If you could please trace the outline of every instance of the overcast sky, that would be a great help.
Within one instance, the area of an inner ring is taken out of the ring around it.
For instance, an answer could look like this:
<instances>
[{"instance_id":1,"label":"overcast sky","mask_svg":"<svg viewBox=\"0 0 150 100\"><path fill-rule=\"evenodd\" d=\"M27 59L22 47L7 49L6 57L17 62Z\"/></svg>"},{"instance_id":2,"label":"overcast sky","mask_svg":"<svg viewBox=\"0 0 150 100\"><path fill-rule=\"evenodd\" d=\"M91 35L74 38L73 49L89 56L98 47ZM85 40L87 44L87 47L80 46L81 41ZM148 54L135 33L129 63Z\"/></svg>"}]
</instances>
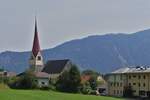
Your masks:
<instances>
[{"instance_id":1,"label":"overcast sky","mask_svg":"<svg viewBox=\"0 0 150 100\"><path fill-rule=\"evenodd\" d=\"M116 33L114 32L132 33L140 30L149 29L150 27L150 0L0 0L0 52L7 50L16 51L24 51L31 50L34 32L34 16L37 15L38 23L38 28L40 39L41 48L43 49L47 48L51 48L66 41L78 38L81 38L89 35L93 35L97 34L100 35L106 33Z\"/></svg>"}]
</instances>

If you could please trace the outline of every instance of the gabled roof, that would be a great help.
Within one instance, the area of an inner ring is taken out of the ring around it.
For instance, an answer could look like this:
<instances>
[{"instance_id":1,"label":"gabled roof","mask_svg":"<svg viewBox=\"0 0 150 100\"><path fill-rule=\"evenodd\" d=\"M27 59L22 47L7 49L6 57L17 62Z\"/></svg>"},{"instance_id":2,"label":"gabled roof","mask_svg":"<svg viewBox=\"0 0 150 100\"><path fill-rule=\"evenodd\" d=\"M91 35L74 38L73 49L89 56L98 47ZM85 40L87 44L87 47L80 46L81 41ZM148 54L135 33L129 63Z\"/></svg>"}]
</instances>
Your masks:
<instances>
[{"instance_id":1,"label":"gabled roof","mask_svg":"<svg viewBox=\"0 0 150 100\"><path fill-rule=\"evenodd\" d=\"M40 46L39 41L37 27L37 23L35 18L35 28L34 39L33 43L32 52L35 57L37 56L38 52L40 52Z\"/></svg>"},{"instance_id":2,"label":"gabled roof","mask_svg":"<svg viewBox=\"0 0 150 100\"><path fill-rule=\"evenodd\" d=\"M58 74L62 72L66 65L70 60L69 59L66 59L62 60L52 60L48 61L42 71L43 72L45 72L49 74Z\"/></svg>"}]
</instances>

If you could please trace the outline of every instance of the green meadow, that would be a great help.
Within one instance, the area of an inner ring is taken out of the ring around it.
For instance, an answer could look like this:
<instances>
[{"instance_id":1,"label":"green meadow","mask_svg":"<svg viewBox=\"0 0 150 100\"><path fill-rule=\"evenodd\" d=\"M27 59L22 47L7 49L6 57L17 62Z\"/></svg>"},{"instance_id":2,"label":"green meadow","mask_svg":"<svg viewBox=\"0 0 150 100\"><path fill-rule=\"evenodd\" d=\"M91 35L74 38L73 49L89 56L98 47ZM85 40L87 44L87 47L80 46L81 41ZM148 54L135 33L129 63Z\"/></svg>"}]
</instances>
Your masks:
<instances>
[{"instance_id":1,"label":"green meadow","mask_svg":"<svg viewBox=\"0 0 150 100\"><path fill-rule=\"evenodd\" d=\"M107 97L103 96L95 96L89 95L73 94L63 93L51 91L47 91L35 90L19 90L5 89L1 89L0 92L0 100L124 100L120 98Z\"/></svg>"}]
</instances>

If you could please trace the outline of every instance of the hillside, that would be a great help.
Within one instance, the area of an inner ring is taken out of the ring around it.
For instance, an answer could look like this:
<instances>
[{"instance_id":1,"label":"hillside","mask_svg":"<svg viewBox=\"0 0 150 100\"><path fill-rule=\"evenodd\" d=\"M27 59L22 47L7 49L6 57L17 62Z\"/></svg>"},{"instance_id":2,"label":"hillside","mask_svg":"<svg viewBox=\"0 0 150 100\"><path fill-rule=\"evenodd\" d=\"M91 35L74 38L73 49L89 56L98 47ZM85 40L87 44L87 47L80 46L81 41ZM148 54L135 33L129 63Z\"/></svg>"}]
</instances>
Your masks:
<instances>
[{"instance_id":1,"label":"hillside","mask_svg":"<svg viewBox=\"0 0 150 100\"><path fill-rule=\"evenodd\" d=\"M44 55L45 62L50 59L61 59L68 58L78 65L79 65L82 70L85 69L93 69L103 73L106 73L120 67L134 65L150 65L150 30L144 30L146 31L142 31L132 34L111 34L103 35L91 36L81 39L73 40L62 44L54 48L49 49L45 50L42 51L43 57ZM12 52L8 51L0 54L0 65L5 67L5 69L13 71L20 72L27 68L28 66L28 59L30 55L30 52Z\"/></svg>"}]
</instances>

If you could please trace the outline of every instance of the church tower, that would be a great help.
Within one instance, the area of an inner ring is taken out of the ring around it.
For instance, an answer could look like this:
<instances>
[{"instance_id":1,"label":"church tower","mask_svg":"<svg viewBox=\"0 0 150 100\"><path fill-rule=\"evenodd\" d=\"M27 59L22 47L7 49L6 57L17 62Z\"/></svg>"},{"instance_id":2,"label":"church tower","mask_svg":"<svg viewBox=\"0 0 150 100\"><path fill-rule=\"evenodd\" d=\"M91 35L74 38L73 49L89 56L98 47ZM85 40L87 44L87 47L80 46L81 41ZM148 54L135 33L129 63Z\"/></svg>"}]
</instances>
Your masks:
<instances>
[{"instance_id":1,"label":"church tower","mask_svg":"<svg viewBox=\"0 0 150 100\"><path fill-rule=\"evenodd\" d=\"M38 36L37 23L36 18L35 21L35 30L33 44L31 56L29 60L30 67L30 71L31 70L35 72L39 72L42 71L42 70L44 66L43 59L40 48L39 40Z\"/></svg>"}]
</instances>

